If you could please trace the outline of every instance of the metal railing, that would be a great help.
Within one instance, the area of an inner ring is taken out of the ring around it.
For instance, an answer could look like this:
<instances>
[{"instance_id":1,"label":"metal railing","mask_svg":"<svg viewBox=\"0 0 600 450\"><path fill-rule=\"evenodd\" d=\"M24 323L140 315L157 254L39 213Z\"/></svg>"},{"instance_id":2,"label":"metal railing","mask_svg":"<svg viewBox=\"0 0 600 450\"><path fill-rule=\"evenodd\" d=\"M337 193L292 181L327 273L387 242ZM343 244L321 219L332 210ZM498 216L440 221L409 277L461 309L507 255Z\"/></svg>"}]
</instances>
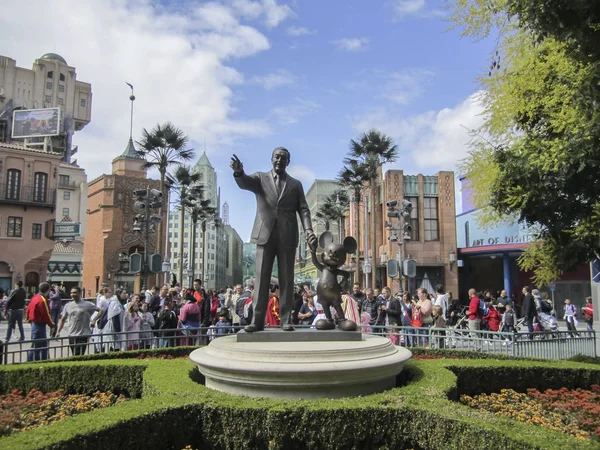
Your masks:
<instances>
[{"instance_id":1,"label":"metal railing","mask_svg":"<svg viewBox=\"0 0 600 450\"><path fill-rule=\"evenodd\" d=\"M54 208L56 204L56 189L37 189L33 186L20 186L16 189L10 188L4 183L0 185L0 203L49 207Z\"/></svg>"},{"instance_id":2,"label":"metal railing","mask_svg":"<svg viewBox=\"0 0 600 450\"><path fill-rule=\"evenodd\" d=\"M415 347L435 349L451 349L471 351L515 357L527 357L545 359L567 359L576 355L597 356L596 332L579 330L575 336L569 331L509 333L449 328L423 328L390 326L383 327L371 326L369 333L389 338L394 344L408 348ZM34 340L26 340L6 343L2 344L2 363L9 364L41 360L64 358L72 356L127 350L206 345L213 339L238 332L243 326L231 326L220 329L212 327L185 328L132 332L102 333L83 337L78 341L68 336ZM301 325L296 328L311 328Z\"/></svg>"}]
</instances>

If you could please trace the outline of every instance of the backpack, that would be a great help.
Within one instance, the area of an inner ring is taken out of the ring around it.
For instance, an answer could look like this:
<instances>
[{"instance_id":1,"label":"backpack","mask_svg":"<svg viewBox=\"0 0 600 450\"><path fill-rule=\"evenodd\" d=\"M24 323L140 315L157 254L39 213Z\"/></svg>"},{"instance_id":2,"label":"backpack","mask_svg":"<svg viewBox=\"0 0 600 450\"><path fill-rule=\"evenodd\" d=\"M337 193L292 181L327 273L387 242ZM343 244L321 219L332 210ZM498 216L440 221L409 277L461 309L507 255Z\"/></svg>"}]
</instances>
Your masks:
<instances>
[{"instance_id":1,"label":"backpack","mask_svg":"<svg viewBox=\"0 0 600 450\"><path fill-rule=\"evenodd\" d=\"M253 312L252 298L250 297L246 297L244 302L242 315L240 317L240 324L242 325L246 325L250 324L252 320Z\"/></svg>"},{"instance_id":2,"label":"backpack","mask_svg":"<svg viewBox=\"0 0 600 450\"><path fill-rule=\"evenodd\" d=\"M241 318L245 317L244 316L244 305L248 297L243 295L241 296L240 296L236 302L235 309L236 315Z\"/></svg>"},{"instance_id":3,"label":"backpack","mask_svg":"<svg viewBox=\"0 0 600 450\"><path fill-rule=\"evenodd\" d=\"M108 321L108 306L106 309L102 314L96 323L98 329L100 330L104 329Z\"/></svg>"},{"instance_id":4,"label":"backpack","mask_svg":"<svg viewBox=\"0 0 600 450\"><path fill-rule=\"evenodd\" d=\"M482 317L487 316L489 312L489 308L485 301L481 299L479 301L479 316Z\"/></svg>"},{"instance_id":5,"label":"backpack","mask_svg":"<svg viewBox=\"0 0 600 450\"><path fill-rule=\"evenodd\" d=\"M550 314L552 311L552 306L550 303L543 299L541 299L540 302L540 308L541 312Z\"/></svg>"}]
</instances>

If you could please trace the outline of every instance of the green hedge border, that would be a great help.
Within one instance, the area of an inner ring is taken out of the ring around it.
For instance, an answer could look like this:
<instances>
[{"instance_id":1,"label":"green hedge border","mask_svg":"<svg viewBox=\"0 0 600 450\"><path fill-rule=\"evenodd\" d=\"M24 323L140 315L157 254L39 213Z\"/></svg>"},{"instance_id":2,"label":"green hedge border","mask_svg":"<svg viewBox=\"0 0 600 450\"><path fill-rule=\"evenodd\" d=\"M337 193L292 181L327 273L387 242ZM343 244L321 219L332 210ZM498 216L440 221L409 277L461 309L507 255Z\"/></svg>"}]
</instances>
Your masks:
<instances>
[{"instance_id":1,"label":"green hedge border","mask_svg":"<svg viewBox=\"0 0 600 450\"><path fill-rule=\"evenodd\" d=\"M53 389L60 387L79 392L90 392L101 386L113 386L142 397L109 408L97 410L29 431L0 439L0 448L21 449L99 449L103 450L133 448L156 449L181 449L189 444L198 449L257 449L261 450L330 449L520 449L598 449L597 442L582 442L562 434L469 408L454 401L459 395L479 389L484 391L501 387L519 390L529 387L540 387L540 382L549 383L546 379L571 387L600 383L600 369L596 366L583 363L492 360L468 360L446 359L409 361L404 365L409 384L386 392L365 397L330 400L295 401L234 396L209 390L193 381L197 370L190 360L182 359L135 359L58 362L0 367L0 390L5 391L21 386ZM135 358L136 352L126 352Z\"/></svg>"}]
</instances>

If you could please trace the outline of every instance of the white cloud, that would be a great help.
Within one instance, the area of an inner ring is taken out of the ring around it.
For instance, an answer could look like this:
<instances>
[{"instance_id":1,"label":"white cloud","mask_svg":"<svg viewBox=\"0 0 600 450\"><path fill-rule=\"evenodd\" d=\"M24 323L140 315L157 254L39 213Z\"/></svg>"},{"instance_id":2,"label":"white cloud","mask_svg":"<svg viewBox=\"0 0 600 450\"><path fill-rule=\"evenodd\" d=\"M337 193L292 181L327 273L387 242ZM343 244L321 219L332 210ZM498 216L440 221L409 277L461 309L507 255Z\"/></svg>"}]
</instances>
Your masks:
<instances>
[{"instance_id":1,"label":"white cloud","mask_svg":"<svg viewBox=\"0 0 600 450\"><path fill-rule=\"evenodd\" d=\"M295 17L296 15L292 9L286 5L280 5L274 0L263 0L259 1L241 0L232 0L231 4L235 12L243 18L254 20L261 20L270 28L277 27L280 23L288 18Z\"/></svg>"},{"instance_id":2,"label":"white cloud","mask_svg":"<svg viewBox=\"0 0 600 450\"><path fill-rule=\"evenodd\" d=\"M332 42L338 49L346 51L353 52L363 51L367 48L369 41L367 38L344 38L332 41Z\"/></svg>"},{"instance_id":3,"label":"white cloud","mask_svg":"<svg viewBox=\"0 0 600 450\"><path fill-rule=\"evenodd\" d=\"M227 63L231 60L253 56L270 48L269 40L257 29L241 22L244 17L252 15L274 27L293 13L287 6L280 6L274 0L195 4L174 9L158 8L149 0L117 0L110 2L82 2L75 0L58 0L51 3L42 2L34 8L23 2L10 2L5 5L0 20L0 27L5 35L12 37L0 43L0 54L15 58L20 67L30 67L34 60L50 50L60 54L77 70L77 79L91 83L93 95L92 122L74 136L74 145L79 145L78 161L87 171L90 179L110 171L110 161L124 150L129 131L129 89L125 84L126 80L135 86L134 138L139 137L142 130L170 120L197 142L207 142L209 150L213 144L230 143L238 138L263 136L271 131L264 120L243 120L237 117L232 88L243 81L243 75ZM31 30L44 30L44 41L40 40Z\"/></svg>"},{"instance_id":4,"label":"white cloud","mask_svg":"<svg viewBox=\"0 0 600 450\"><path fill-rule=\"evenodd\" d=\"M298 37L308 35L312 35L317 34L317 30L315 29L311 29L313 30L303 27L288 27L286 31L289 36Z\"/></svg>"},{"instance_id":5,"label":"white cloud","mask_svg":"<svg viewBox=\"0 0 600 450\"><path fill-rule=\"evenodd\" d=\"M433 8L427 8L426 0L391 0L391 6L394 12L396 19L403 19L408 16L414 16L423 18L432 17L439 17L445 15L444 11Z\"/></svg>"},{"instance_id":6,"label":"white cloud","mask_svg":"<svg viewBox=\"0 0 600 450\"><path fill-rule=\"evenodd\" d=\"M422 94L427 83L435 74L427 69L416 68L385 74L384 77L385 81L382 88L382 96L394 102L402 105L406 105Z\"/></svg>"},{"instance_id":7,"label":"white cloud","mask_svg":"<svg viewBox=\"0 0 600 450\"><path fill-rule=\"evenodd\" d=\"M470 131L479 128L483 123L483 107L480 101L481 93L477 92L452 108L445 108L439 111L431 111L405 118L396 118L386 110L376 111L354 121L354 129L358 132L363 132L370 128L375 128L393 137L398 145L400 155L410 156L412 165L419 169L440 170L454 170L458 161L467 156L468 146L471 139Z\"/></svg>"},{"instance_id":8,"label":"white cloud","mask_svg":"<svg viewBox=\"0 0 600 450\"><path fill-rule=\"evenodd\" d=\"M312 184L316 178L316 173L311 169L305 166L299 165L292 165L287 168L287 172L293 177L301 181L306 191Z\"/></svg>"},{"instance_id":9,"label":"white cloud","mask_svg":"<svg viewBox=\"0 0 600 450\"><path fill-rule=\"evenodd\" d=\"M263 86L266 90L270 90L278 88L283 86L290 85L294 84L296 80L294 76L288 71L284 69L277 70L279 71L262 76L255 76L251 78L250 83L258 84Z\"/></svg>"},{"instance_id":10,"label":"white cloud","mask_svg":"<svg viewBox=\"0 0 600 450\"><path fill-rule=\"evenodd\" d=\"M271 115L276 118L279 123L283 125L291 125L299 122L299 119L320 109L320 105L314 102L296 97L293 103L275 108L271 111Z\"/></svg>"}]
</instances>

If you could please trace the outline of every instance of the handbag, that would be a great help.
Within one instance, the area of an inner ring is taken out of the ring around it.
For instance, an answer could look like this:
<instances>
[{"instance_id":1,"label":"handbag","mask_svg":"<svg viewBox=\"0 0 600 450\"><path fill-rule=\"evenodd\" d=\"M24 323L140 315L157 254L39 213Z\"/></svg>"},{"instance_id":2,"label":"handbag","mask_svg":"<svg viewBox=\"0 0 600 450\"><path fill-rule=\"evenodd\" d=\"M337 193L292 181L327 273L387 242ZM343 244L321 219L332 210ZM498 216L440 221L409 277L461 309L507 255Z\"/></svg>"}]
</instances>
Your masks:
<instances>
[{"instance_id":1,"label":"handbag","mask_svg":"<svg viewBox=\"0 0 600 450\"><path fill-rule=\"evenodd\" d=\"M413 308L412 316L411 321L411 326L414 327L421 327L422 325L422 315L420 309L416 308Z\"/></svg>"}]
</instances>

